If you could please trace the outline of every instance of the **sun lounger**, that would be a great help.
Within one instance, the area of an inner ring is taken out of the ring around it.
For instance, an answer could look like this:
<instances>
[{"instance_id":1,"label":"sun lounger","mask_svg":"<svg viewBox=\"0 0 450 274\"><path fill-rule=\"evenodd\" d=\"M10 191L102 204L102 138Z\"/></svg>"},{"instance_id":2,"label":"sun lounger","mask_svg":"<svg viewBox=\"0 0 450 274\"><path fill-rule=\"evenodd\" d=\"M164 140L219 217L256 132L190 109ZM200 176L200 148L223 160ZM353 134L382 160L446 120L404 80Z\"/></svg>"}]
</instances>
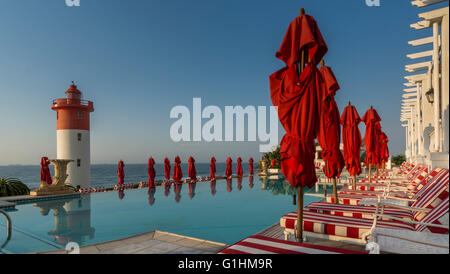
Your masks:
<instances>
[{"instance_id":1,"label":"sun lounger","mask_svg":"<svg viewBox=\"0 0 450 274\"><path fill-rule=\"evenodd\" d=\"M421 215L414 214L414 220L409 220L405 219L378 213L379 211L375 212L373 220L367 219L333 215L322 213L307 211L303 211L303 224L304 236L321 238L331 240L335 240L362 244L366 244L369 237L375 228L397 229L412 231L422 231L429 230L434 233L448 233L448 228L443 227L442 223L442 219L448 219L449 200L448 196L430 211ZM295 235L297 224L297 212L292 212L282 217L280 221L280 226L285 229L285 238L288 239L290 235Z\"/></svg>"},{"instance_id":2,"label":"sun lounger","mask_svg":"<svg viewBox=\"0 0 450 274\"><path fill-rule=\"evenodd\" d=\"M378 254L382 252L402 254L449 254L449 234L441 234L425 232L410 231L391 229L379 228L375 228L372 232L370 240L367 246L371 254Z\"/></svg>"},{"instance_id":3,"label":"sun lounger","mask_svg":"<svg viewBox=\"0 0 450 274\"><path fill-rule=\"evenodd\" d=\"M257 235L254 235L243 240L219 252L218 254L367 254L367 253L330 247L321 246L304 243L291 242Z\"/></svg>"},{"instance_id":4,"label":"sun lounger","mask_svg":"<svg viewBox=\"0 0 450 274\"><path fill-rule=\"evenodd\" d=\"M407 207L408 203L416 201L421 194L428 188L425 186L429 186L443 179L448 178L448 169L443 169L439 171L437 175L431 178L427 178L426 185L419 184L416 190L414 190L408 195L401 195L398 193L387 191L382 192L378 192L362 191L358 193L351 193L339 192L338 194L339 204L354 205L360 205L361 200L373 199L377 200L377 197L381 195L385 199L394 199L403 200L403 204ZM328 203L335 203L335 195L327 195L326 199Z\"/></svg>"}]
</instances>

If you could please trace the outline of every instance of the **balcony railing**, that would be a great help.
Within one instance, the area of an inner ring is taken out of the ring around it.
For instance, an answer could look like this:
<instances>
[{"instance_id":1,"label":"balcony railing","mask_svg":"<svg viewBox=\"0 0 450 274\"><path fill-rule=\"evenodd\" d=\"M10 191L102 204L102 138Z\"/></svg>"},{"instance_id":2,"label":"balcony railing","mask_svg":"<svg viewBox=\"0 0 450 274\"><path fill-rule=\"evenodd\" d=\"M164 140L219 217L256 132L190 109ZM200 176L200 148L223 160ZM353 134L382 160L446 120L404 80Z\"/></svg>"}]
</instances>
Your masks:
<instances>
[{"instance_id":1,"label":"balcony railing","mask_svg":"<svg viewBox=\"0 0 450 274\"><path fill-rule=\"evenodd\" d=\"M92 102L87 100L76 99L62 98L60 99L54 99L52 102L53 106L64 106L77 105L88 106L92 105Z\"/></svg>"}]
</instances>

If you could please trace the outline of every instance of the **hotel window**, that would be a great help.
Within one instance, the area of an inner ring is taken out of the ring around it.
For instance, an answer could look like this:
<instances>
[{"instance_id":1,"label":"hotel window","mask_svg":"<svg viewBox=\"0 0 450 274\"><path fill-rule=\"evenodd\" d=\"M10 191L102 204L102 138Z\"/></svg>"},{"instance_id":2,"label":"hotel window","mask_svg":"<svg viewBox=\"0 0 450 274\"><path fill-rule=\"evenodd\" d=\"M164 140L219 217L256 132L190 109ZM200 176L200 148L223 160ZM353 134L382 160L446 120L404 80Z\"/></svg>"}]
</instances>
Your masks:
<instances>
[{"instance_id":1,"label":"hotel window","mask_svg":"<svg viewBox=\"0 0 450 274\"><path fill-rule=\"evenodd\" d=\"M82 118L82 113L80 110L78 113L78 120L81 120Z\"/></svg>"},{"instance_id":2,"label":"hotel window","mask_svg":"<svg viewBox=\"0 0 450 274\"><path fill-rule=\"evenodd\" d=\"M77 136L78 141L81 141L82 139L82 133L78 133Z\"/></svg>"},{"instance_id":3,"label":"hotel window","mask_svg":"<svg viewBox=\"0 0 450 274\"><path fill-rule=\"evenodd\" d=\"M80 167L81 165L81 159L77 159L77 167Z\"/></svg>"}]
</instances>

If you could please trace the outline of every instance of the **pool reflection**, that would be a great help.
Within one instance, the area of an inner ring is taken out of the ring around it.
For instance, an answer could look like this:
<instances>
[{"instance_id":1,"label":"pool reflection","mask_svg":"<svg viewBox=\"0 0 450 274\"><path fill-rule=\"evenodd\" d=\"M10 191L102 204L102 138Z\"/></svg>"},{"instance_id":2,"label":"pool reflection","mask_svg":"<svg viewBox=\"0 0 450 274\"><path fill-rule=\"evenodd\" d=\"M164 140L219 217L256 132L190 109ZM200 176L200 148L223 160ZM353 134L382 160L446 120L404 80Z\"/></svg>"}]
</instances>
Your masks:
<instances>
[{"instance_id":1,"label":"pool reflection","mask_svg":"<svg viewBox=\"0 0 450 274\"><path fill-rule=\"evenodd\" d=\"M88 240L93 239L95 234L95 229L91 225L91 214L90 195L84 195L77 199L69 200L40 202L32 205L39 208L42 215L47 216L53 210L54 222L54 228L46 233L51 236L58 245L65 245L70 242L74 242L81 244Z\"/></svg>"}]
</instances>

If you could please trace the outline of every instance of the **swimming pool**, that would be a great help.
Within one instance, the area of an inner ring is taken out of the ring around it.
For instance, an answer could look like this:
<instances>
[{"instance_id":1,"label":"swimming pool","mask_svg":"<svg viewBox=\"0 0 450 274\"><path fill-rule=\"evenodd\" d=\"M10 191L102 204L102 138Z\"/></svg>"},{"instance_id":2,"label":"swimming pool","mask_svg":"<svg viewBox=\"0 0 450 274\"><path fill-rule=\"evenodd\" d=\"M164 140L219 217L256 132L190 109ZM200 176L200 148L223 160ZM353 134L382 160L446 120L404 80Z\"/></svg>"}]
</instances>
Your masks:
<instances>
[{"instance_id":1,"label":"swimming pool","mask_svg":"<svg viewBox=\"0 0 450 274\"><path fill-rule=\"evenodd\" d=\"M268 180L255 177L253 182L248 176L240 181L235 179L230 183L224 180L219 180L214 184L208 181L195 184L184 184L177 188L172 184L168 190L163 186L156 187L153 194L146 189L125 190L122 194L116 191L83 195L79 198L40 202L16 206L16 211L9 211L13 224L12 239L3 246L3 252L20 253L53 250L63 248L67 242L76 242L81 246L123 238L154 230L160 230L223 243L232 244L277 222L283 214L297 209L292 196L296 191L281 180ZM6 238L4 223L0 222L0 247ZM305 205L321 198L305 196Z\"/></svg>"}]
</instances>

